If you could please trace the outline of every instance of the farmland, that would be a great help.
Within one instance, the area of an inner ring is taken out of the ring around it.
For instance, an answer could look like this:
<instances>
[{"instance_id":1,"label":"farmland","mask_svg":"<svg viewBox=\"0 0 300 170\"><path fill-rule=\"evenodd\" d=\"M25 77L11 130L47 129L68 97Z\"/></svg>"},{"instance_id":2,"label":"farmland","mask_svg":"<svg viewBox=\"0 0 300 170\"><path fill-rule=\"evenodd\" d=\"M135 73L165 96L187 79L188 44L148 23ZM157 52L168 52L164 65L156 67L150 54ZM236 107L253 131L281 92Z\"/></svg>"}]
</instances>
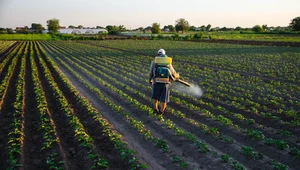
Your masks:
<instances>
[{"instance_id":1,"label":"farmland","mask_svg":"<svg viewBox=\"0 0 300 170\"><path fill-rule=\"evenodd\" d=\"M0 41L0 99L0 163L1 169L16 169L20 166L29 169L161 169L299 169L300 161L300 47L276 47L252 45L193 42L159 40L155 41L131 40L112 40L110 41ZM168 105L166 115L153 114L151 100L151 87L148 82L148 69L156 53L159 48L164 48L169 56L173 58L173 66L187 82L200 86L204 93L202 97L196 97L178 91L183 86L172 82L171 101Z\"/></svg>"}]
</instances>

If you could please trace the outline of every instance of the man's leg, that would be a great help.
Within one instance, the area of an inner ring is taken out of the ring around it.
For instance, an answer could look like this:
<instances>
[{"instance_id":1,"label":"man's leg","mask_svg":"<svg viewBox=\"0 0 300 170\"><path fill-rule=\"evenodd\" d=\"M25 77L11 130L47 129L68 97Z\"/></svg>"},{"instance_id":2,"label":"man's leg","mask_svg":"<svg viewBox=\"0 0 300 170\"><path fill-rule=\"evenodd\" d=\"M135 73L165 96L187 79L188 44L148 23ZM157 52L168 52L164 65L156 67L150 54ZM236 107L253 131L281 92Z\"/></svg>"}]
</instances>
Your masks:
<instances>
[{"instance_id":1,"label":"man's leg","mask_svg":"<svg viewBox=\"0 0 300 170\"><path fill-rule=\"evenodd\" d=\"M160 113L164 113L165 109L166 109L167 103L165 102L161 102L160 105Z\"/></svg>"},{"instance_id":2,"label":"man's leg","mask_svg":"<svg viewBox=\"0 0 300 170\"><path fill-rule=\"evenodd\" d=\"M158 100L154 99L153 100L153 109L156 111L158 111Z\"/></svg>"}]
</instances>

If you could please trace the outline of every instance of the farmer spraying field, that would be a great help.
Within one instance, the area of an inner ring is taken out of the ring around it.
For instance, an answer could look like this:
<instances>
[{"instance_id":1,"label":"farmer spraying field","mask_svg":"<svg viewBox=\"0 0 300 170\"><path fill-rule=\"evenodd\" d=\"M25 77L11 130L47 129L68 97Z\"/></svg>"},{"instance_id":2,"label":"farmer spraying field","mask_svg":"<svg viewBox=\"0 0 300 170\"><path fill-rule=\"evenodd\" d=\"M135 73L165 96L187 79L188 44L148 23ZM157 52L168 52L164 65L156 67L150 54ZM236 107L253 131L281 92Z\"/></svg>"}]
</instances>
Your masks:
<instances>
[{"instance_id":1,"label":"farmer spraying field","mask_svg":"<svg viewBox=\"0 0 300 170\"><path fill-rule=\"evenodd\" d=\"M179 79L179 73L176 72L172 65L172 58L168 57L164 49L160 49L157 54L154 61L151 63L149 71L149 82L151 86L152 84L152 90L153 108L155 112L160 114L164 114L166 106L169 101L170 89L171 81L177 81L187 86L191 85ZM158 102L160 102L160 108L158 108Z\"/></svg>"}]
</instances>

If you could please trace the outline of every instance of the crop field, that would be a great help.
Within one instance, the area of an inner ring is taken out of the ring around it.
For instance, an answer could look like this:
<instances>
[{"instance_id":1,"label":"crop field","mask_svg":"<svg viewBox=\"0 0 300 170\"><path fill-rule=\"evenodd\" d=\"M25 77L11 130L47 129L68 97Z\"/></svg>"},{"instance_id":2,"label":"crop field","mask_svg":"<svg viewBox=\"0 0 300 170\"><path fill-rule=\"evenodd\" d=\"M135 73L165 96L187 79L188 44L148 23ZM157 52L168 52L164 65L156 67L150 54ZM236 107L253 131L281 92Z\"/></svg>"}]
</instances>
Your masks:
<instances>
[{"instance_id":1,"label":"crop field","mask_svg":"<svg viewBox=\"0 0 300 170\"><path fill-rule=\"evenodd\" d=\"M277 170L300 169L300 47L281 47L160 40L111 40L109 41L0 41L0 169L171 169L214 169L218 170L229 169L241 170L246 169L273 169ZM152 109L151 88L148 82L149 66L159 48L164 48L168 56L173 58L173 65L184 80L202 89L204 95L196 97L192 88L184 87L176 81L172 83L170 102L164 115L155 114Z\"/></svg>"}]
</instances>

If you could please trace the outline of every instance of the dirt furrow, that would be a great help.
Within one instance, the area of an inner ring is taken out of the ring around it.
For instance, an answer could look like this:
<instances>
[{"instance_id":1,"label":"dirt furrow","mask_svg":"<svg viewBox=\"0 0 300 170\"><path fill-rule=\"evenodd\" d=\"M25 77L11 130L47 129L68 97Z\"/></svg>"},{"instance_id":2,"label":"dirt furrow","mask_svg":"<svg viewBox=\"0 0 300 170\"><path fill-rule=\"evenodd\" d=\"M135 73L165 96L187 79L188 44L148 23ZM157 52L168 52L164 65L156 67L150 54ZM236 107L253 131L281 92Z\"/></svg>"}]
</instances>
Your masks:
<instances>
[{"instance_id":1,"label":"dirt furrow","mask_svg":"<svg viewBox=\"0 0 300 170\"><path fill-rule=\"evenodd\" d=\"M98 97L95 93L91 91L81 83L70 73L52 57L49 55L52 59L57 65L65 76L69 79L70 83L80 92L82 96L87 97L92 103L94 107L98 109L103 116L123 135L124 140L126 140L131 148L137 151L136 155L138 159L145 163L148 167L148 169L181 169L175 166L168 157L165 156L159 148L155 147L152 143L148 141L139 134L134 127L127 122L120 114L114 111L106 104L100 99ZM113 96L112 98L117 98Z\"/></svg>"},{"instance_id":2,"label":"dirt furrow","mask_svg":"<svg viewBox=\"0 0 300 170\"><path fill-rule=\"evenodd\" d=\"M282 81L285 83L293 84L296 85L300 85L299 83L287 80L280 80L278 79L265 76L257 75L252 73L239 71L237 70L230 70L225 68L221 68L213 66L210 66L198 63L190 62L182 60L177 60L178 62L192 64L190 65L194 65L200 68L204 68L204 67L218 71L225 71L227 72L239 74L243 76L251 76L256 77L264 81L268 81L266 82L273 81ZM87 42L84 43L80 42L80 43L84 44L88 44L94 46L96 46L104 48L112 49L126 52L130 52L138 55L142 55L151 57L151 54L140 52L133 51L129 50L126 50L118 48L112 47L102 46Z\"/></svg>"},{"instance_id":3,"label":"dirt furrow","mask_svg":"<svg viewBox=\"0 0 300 170\"><path fill-rule=\"evenodd\" d=\"M171 119L177 125L183 129L194 134L212 146L216 148L220 151L229 155L240 162L247 166L251 168L255 168L258 164L262 167L266 168L267 170L268 166L263 162L259 162L252 160L248 160L240 151L241 146L231 145L225 142L220 140L214 136L205 134L204 131L201 130L190 124L186 122L181 119L169 114L166 114L165 117ZM150 92L147 92L132 84L125 81L121 81L124 85L123 87L116 84L117 83L110 82L110 85L111 84L137 100L142 104L146 105L150 105L150 102L140 97L134 93L129 91L124 87L128 86L131 87L135 89L139 89L138 91L147 95L150 96ZM241 134L235 132L231 130L226 130L226 131L225 135L229 135L235 137ZM212 127L219 127L216 122L211 121L208 125ZM176 139L171 142L174 143L178 142L182 144L189 143L189 142L185 140L181 141L176 141ZM186 113L186 108L178 107L177 108L178 110L184 113ZM206 124L207 124L207 122L203 120L203 116L200 120L200 121ZM238 139L238 141L240 141L244 142L244 137L242 134L242 139ZM191 154L195 151L190 150L190 152L186 149L183 149ZM91 70L90 71L94 73L93 74L99 76L97 77L101 77L101 75L99 75ZM108 82L110 81L103 77L102 78L102 79ZM102 72L106 74L106 71L102 70L98 68ZM108 75L111 77L118 78L113 75ZM158 129L162 127L158 127L154 130L160 130ZM188 114L192 114L190 110ZM222 126L221 126L223 128L227 128ZM166 134L163 135L166 136ZM198 113L193 113L196 114Z\"/></svg>"},{"instance_id":4,"label":"dirt furrow","mask_svg":"<svg viewBox=\"0 0 300 170\"><path fill-rule=\"evenodd\" d=\"M189 98L172 93L172 96L182 99L196 106L198 106L202 109L205 109L210 111L216 115L222 115L219 110L216 109L217 106L220 106L234 113L238 113L243 115L246 118L254 119L257 124L262 124L265 128L263 129L258 127L254 128L253 126L248 125L248 123L242 122L233 116L227 114L224 116L230 119L236 124L243 128L253 128L257 130L261 130L265 132L266 133L270 133L271 137L272 136L276 135L276 131L279 130L288 130L292 132L293 132L294 136L298 136L300 133L299 129L290 126L282 123L278 123L278 122L269 118L264 118L256 114L250 113L252 112L242 110L229 105L226 103L219 100L211 99L210 99L206 97L205 96L201 98L202 101L206 103L211 103L216 107L212 108L206 105L200 104L197 102ZM135 77L128 74L127 77L132 79L132 80L142 84L144 83L144 81L140 80ZM114 64L108 64L113 67L115 68L118 73L117 64L113 63ZM138 73L134 75L145 77L145 74ZM281 137L277 135L277 139L286 139L285 137ZM126 69L126 66L125 69L121 71L126 71L129 73L132 71ZM103 66L107 65L100 62L96 63ZM95 66L97 69L101 69L99 67ZM269 132L272 131L272 133Z\"/></svg>"},{"instance_id":5,"label":"dirt furrow","mask_svg":"<svg viewBox=\"0 0 300 170\"><path fill-rule=\"evenodd\" d=\"M99 155L107 160L109 164L108 166L112 169L129 169L129 165L124 161L122 161L121 155L114 147L114 146L113 142L109 141L109 137L107 136L102 132L103 130L100 126L100 125L95 122L91 116L87 114L87 110L80 105L76 99L76 95L78 95L73 92L67 87L64 84L59 78L59 74L56 71L46 59L44 55L43 54L43 58L47 65L50 70L53 77L56 82L61 90L68 101L68 102L73 109L74 110L74 114L78 117L89 135L93 138L95 145Z\"/></svg>"},{"instance_id":6,"label":"dirt furrow","mask_svg":"<svg viewBox=\"0 0 300 170\"><path fill-rule=\"evenodd\" d=\"M11 46L1 53L0 54L0 63L4 60L7 55L17 47L20 43L19 41L17 42L16 42L13 44Z\"/></svg>"},{"instance_id":7,"label":"dirt furrow","mask_svg":"<svg viewBox=\"0 0 300 170\"><path fill-rule=\"evenodd\" d=\"M33 90L34 90L32 75L31 71L32 69L30 61L30 52L29 49L26 57L25 82L25 96L24 94L25 99L24 116L24 138L22 155L23 159L23 168L26 169L44 169L46 164L46 160L45 151L41 151L42 147L43 135L41 131L39 129L40 125L39 114L35 107L37 107Z\"/></svg>"},{"instance_id":8,"label":"dirt furrow","mask_svg":"<svg viewBox=\"0 0 300 170\"><path fill-rule=\"evenodd\" d=\"M193 152L195 151L195 147L184 139L182 137L174 135L170 130L161 127L161 125L159 122L151 120L148 116L144 113L131 106L126 102L122 101L117 95L110 90L91 79L86 76L83 78L86 80L92 85L96 87L102 91L106 96L110 96L109 98L113 101L117 103L124 109L129 111L129 112L133 114L131 115L143 121L147 128L149 128L153 134L160 136L164 139L168 141L169 141L170 148L175 148L176 152L190 160L192 159L191 163L193 162L201 164L206 164L206 165L202 167L210 167L212 168L221 167L225 168L223 164L216 159L210 157L206 155L202 155L197 152ZM72 67L78 74L86 75L83 73L81 73L81 71L75 68L71 65L68 66Z\"/></svg>"},{"instance_id":9,"label":"dirt furrow","mask_svg":"<svg viewBox=\"0 0 300 170\"><path fill-rule=\"evenodd\" d=\"M6 169L8 165L7 166L8 154L7 149L8 137L8 133L11 131L10 124L12 122L14 115L13 117L14 106L13 108L13 103L15 99L16 93L16 83L19 72L20 74L21 59L18 55L14 57L18 57L17 62L12 75L8 83L6 94L3 97L3 103L1 108L0 109L0 128L1 126L0 135L0 169Z\"/></svg>"},{"instance_id":10,"label":"dirt furrow","mask_svg":"<svg viewBox=\"0 0 300 170\"><path fill-rule=\"evenodd\" d=\"M204 117L199 115L201 114L194 111L189 111L188 117L208 125L211 127L216 127L220 130L223 135L227 135L233 138L233 139L242 143L246 146L251 146L257 151L259 151L274 159L280 160L290 166L295 167L297 163L297 159L293 156L289 155L285 152L280 151L277 149L272 147L268 147L260 142L254 142L254 140L248 138L240 132L234 131L230 128L228 128L214 121L207 119L203 119ZM240 152L241 145L234 147L230 147L227 143L219 141L220 140L210 135L206 135L204 132L185 122L180 118L168 114L165 118L169 118L173 121L178 125L179 125L188 131L193 133L200 137L205 139L210 144L217 147L218 149L222 150L226 148L226 153L230 152L229 156L230 154L234 158L238 160L243 157L246 157ZM150 96L150 92L142 90L142 89L135 85L121 80L124 86L122 87L112 82L109 82L114 86L122 90L128 94L142 103L142 104L149 105L149 101L146 100L131 92L126 90L125 86L131 87L135 89L140 89L138 91ZM170 106L184 113L186 113L187 108L179 106L171 102ZM96 67L97 69L111 77L118 79L120 78L111 74L106 71ZM240 162L246 162L249 167L253 165L257 166L252 162L246 159ZM91 70L89 70L99 77L101 76ZM102 77L103 80L110 81L103 77ZM88 63L91 64L93 63Z\"/></svg>"},{"instance_id":11,"label":"dirt furrow","mask_svg":"<svg viewBox=\"0 0 300 170\"><path fill-rule=\"evenodd\" d=\"M18 48L14 56L11 56L6 63L1 69L0 76L0 84L7 73L8 68L11 64L14 57L16 57L17 54L24 43L21 44L18 44L20 45L16 48ZM25 52L25 48L23 48L21 53L22 54Z\"/></svg>"},{"instance_id":12,"label":"dirt furrow","mask_svg":"<svg viewBox=\"0 0 300 170\"><path fill-rule=\"evenodd\" d=\"M64 157L65 163L65 168L68 169L74 169L74 170L78 169L78 170L87 168L87 164L90 164L90 161L86 160L88 159L86 150L81 146L80 145L75 138L75 133L73 128L68 125L68 122L66 114L61 110L60 109L59 102L53 94L54 94L54 92L45 76L44 76L43 72L43 68L42 68L38 57L36 51L36 49L34 49L35 53L34 59L39 73L39 78L42 85L43 90L45 93L46 98L51 116L53 120L56 127L57 132L56 133L60 139L60 143Z\"/></svg>"}]
</instances>

